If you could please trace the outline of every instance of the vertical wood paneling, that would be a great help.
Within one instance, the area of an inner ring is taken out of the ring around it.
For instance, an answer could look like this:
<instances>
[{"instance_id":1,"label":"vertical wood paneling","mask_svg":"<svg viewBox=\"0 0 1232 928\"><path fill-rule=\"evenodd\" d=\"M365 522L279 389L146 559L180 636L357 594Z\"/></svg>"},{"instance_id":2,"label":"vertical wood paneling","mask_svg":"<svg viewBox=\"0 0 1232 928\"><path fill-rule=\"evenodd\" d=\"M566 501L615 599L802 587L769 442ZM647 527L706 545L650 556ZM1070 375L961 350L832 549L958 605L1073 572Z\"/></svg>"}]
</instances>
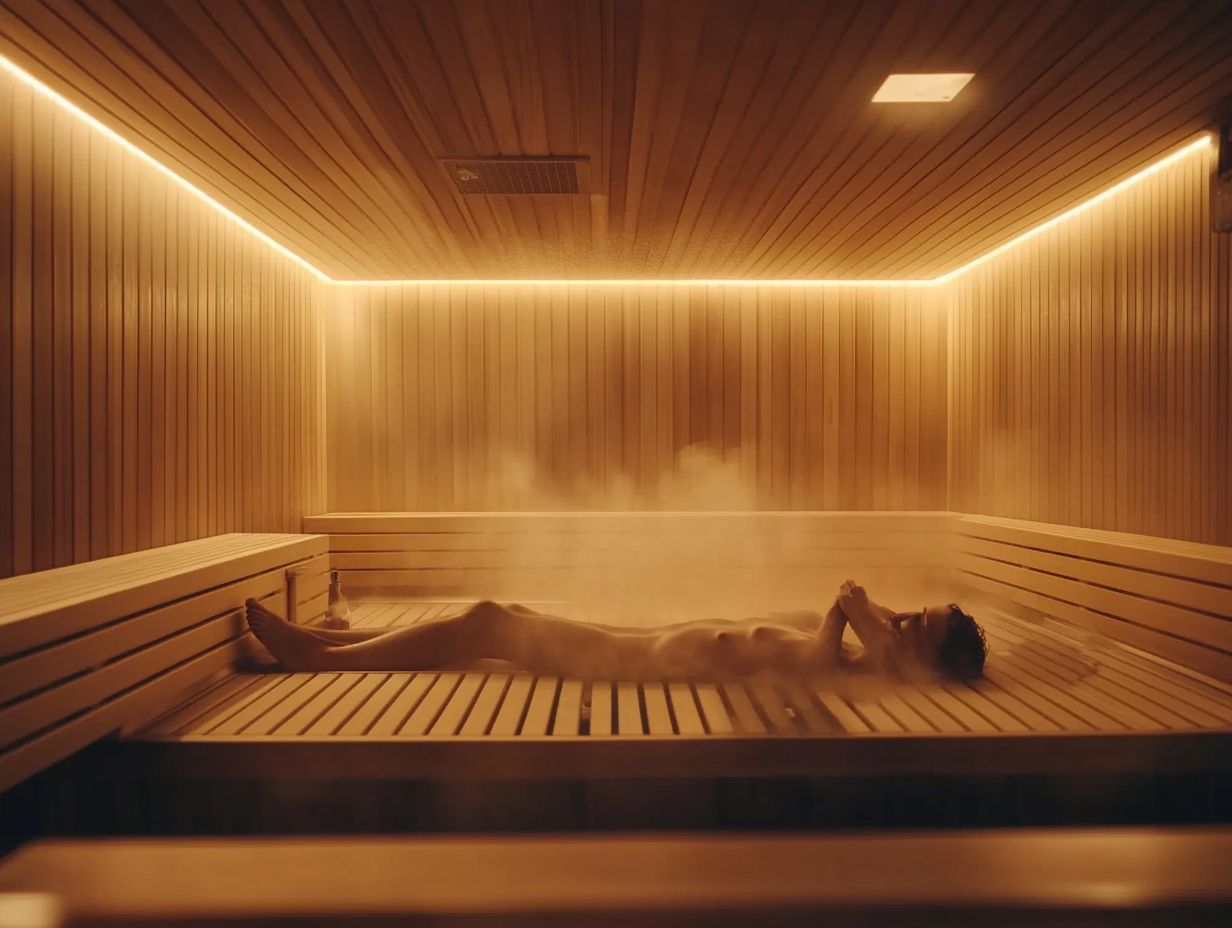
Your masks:
<instances>
[{"instance_id":1,"label":"vertical wood paneling","mask_svg":"<svg viewBox=\"0 0 1232 928\"><path fill-rule=\"evenodd\" d=\"M493 286L338 288L327 313L328 508L335 510L418 510L618 507L824 509L942 508L945 504L946 327L942 294L932 289L624 288Z\"/></svg>"},{"instance_id":2,"label":"vertical wood paneling","mask_svg":"<svg viewBox=\"0 0 1232 928\"><path fill-rule=\"evenodd\" d=\"M306 507L321 508L321 293L316 282L120 149L8 78L0 85L0 329L0 577L233 530L296 531Z\"/></svg>"},{"instance_id":3,"label":"vertical wood paneling","mask_svg":"<svg viewBox=\"0 0 1232 928\"><path fill-rule=\"evenodd\" d=\"M1232 362L1229 338L1229 271L1232 237L1210 233L1208 158L1186 158L1027 244L956 280L946 290L956 352L952 366L950 507L957 510L1232 545L1232 499L1227 473L1232 410L1227 371Z\"/></svg>"}]
</instances>

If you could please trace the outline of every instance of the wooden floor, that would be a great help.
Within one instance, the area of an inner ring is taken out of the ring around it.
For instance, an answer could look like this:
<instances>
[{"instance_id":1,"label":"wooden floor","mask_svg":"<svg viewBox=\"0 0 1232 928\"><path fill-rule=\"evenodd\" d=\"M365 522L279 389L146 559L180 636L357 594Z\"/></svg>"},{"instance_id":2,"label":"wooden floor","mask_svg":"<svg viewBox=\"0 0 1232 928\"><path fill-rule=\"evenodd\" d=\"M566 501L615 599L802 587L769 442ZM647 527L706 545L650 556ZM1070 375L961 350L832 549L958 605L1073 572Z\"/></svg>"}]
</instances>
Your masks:
<instances>
[{"instance_id":1,"label":"wooden floor","mask_svg":"<svg viewBox=\"0 0 1232 928\"><path fill-rule=\"evenodd\" d=\"M1128 734L1232 731L1232 686L1054 620L1036 621L983 611L991 648L985 678L969 684L893 685L851 678L827 687L746 683L587 681L513 673L455 672L242 674L223 681L140 732L136 739L203 743L310 739L333 742L376 739L633 738L709 739L721 735L765 738ZM354 607L353 627L397 627L449 615L466 605L462 601L365 602Z\"/></svg>"}]
</instances>

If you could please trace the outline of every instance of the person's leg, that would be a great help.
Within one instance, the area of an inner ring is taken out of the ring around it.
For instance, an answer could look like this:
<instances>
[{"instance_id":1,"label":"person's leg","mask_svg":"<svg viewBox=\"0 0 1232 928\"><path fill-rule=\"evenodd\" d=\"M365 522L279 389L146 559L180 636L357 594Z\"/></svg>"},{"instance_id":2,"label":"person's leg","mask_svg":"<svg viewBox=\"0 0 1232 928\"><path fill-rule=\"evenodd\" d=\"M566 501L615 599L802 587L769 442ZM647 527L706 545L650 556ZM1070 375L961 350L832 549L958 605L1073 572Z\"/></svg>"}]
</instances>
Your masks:
<instances>
[{"instance_id":1,"label":"person's leg","mask_svg":"<svg viewBox=\"0 0 1232 928\"><path fill-rule=\"evenodd\" d=\"M389 632L392 629L386 628L354 629L326 629L313 626L304 626L315 636L330 644L353 644L373 639Z\"/></svg>"},{"instance_id":2,"label":"person's leg","mask_svg":"<svg viewBox=\"0 0 1232 928\"><path fill-rule=\"evenodd\" d=\"M484 658L503 659L534 673L581 676L614 676L637 675L645 666L654 638L620 635L559 617L518 614L491 602L479 602L456 617L399 629L358 644L330 646L301 627L292 626L262 610L250 610L249 620L255 634L286 669L297 670L423 670Z\"/></svg>"}]
</instances>

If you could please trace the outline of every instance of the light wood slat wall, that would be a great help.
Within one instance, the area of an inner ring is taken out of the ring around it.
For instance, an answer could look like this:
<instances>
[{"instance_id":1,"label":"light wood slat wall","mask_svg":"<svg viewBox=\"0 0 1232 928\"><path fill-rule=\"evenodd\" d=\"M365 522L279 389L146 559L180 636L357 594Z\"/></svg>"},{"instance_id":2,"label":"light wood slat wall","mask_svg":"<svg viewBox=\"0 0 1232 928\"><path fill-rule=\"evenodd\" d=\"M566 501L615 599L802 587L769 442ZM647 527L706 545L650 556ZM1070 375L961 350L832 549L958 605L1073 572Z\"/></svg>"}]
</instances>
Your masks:
<instances>
[{"instance_id":1,"label":"light wood slat wall","mask_svg":"<svg viewBox=\"0 0 1232 928\"><path fill-rule=\"evenodd\" d=\"M1232 497L1227 480L1232 438L1232 328L1229 317L1232 282L1232 236L1211 234L1208 210L1210 158L1197 156L1182 161L949 285L952 371L950 505L955 510L1232 545Z\"/></svg>"},{"instance_id":2,"label":"light wood slat wall","mask_svg":"<svg viewBox=\"0 0 1232 928\"><path fill-rule=\"evenodd\" d=\"M0 80L0 445L0 577L231 531L297 531L304 511L319 511L322 470L320 411L320 294L313 279L123 150L6 76Z\"/></svg>"},{"instance_id":3,"label":"light wood slat wall","mask_svg":"<svg viewBox=\"0 0 1232 928\"><path fill-rule=\"evenodd\" d=\"M328 507L333 511L584 509L937 509L945 506L946 329L943 295L931 288L648 288L463 285L430 287L336 288L327 318Z\"/></svg>"}]
</instances>

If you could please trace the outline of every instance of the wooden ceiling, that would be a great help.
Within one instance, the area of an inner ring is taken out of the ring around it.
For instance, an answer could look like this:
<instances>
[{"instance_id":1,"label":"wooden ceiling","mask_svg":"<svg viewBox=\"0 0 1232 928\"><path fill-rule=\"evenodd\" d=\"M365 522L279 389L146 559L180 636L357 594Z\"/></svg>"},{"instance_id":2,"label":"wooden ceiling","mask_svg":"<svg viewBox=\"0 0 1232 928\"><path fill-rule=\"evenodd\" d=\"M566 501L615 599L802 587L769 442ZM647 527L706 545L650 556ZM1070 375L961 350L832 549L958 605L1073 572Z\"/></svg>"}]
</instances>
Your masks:
<instances>
[{"instance_id":1,"label":"wooden ceiling","mask_svg":"<svg viewBox=\"0 0 1232 928\"><path fill-rule=\"evenodd\" d=\"M950 270L1144 164L1223 116L1232 80L1232 4L1221 0L1039 0L644 0L0 0L0 49L334 277L929 277ZM591 195L553 199L461 197L437 161L444 156L549 154L589 157ZM951 105L873 105L869 98L888 72L973 71L977 76Z\"/></svg>"}]
</instances>

